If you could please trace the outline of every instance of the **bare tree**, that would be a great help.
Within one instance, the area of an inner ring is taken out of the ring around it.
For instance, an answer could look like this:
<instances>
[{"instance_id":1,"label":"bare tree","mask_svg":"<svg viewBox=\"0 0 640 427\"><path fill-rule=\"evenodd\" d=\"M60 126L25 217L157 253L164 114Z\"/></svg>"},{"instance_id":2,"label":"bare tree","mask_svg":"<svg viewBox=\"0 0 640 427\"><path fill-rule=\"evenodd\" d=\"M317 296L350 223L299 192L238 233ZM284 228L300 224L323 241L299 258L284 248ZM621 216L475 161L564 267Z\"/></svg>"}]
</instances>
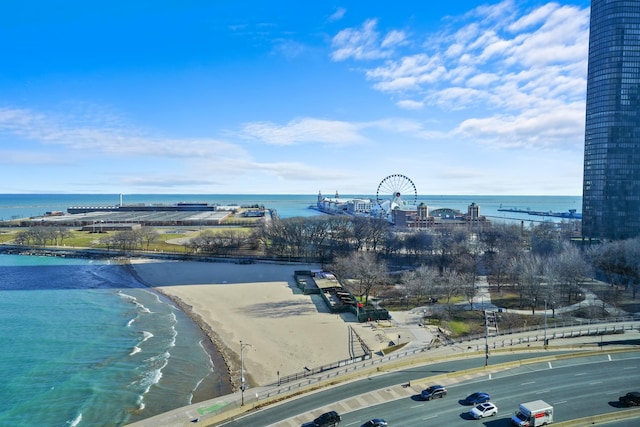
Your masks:
<instances>
[{"instance_id":1,"label":"bare tree","mask_svg":"<svg viewBox=\"0 0 640 427\"><path fill-rule=\"evenodd\" d=\"M496 224L484 228L478 238L484 249L484 254L483 258L484 264L488 271L488 282L496 285L499 293L502 285L507 278L509 266L512 260L516 258L522 254L524 250L522 238L522 233L519 227L509 224Z\"/></svg>"},{"instance_id":2,"label":"bare tree","mask_svg":"<svg viewBox=\"0 0 640 427\"><path fill-rule=\"evenodd\" d=\"M450 312L452 308L451 299L462 294L462 287L465 280L458 271L447 269L438 276L438 285L439 293L443 295L446 301L447 306Z\"/></svg>"},{"instance_id":3,"label":"bare tree","mask_svg":"<svg viewBox=\"0 0 640 427\"><path fill-rule=\"evenodd\" d=\"M551 258L546 260L543 268L546 284L543 293L547 308L552 309L552 317L555 317L556 308L560 307L562 302L562 294L561 290L562 286L562 281L559 267L556 262L556 257Z\"/></svg>"},{"instance_id":4,"label":"bare tree","mask_svg":"<svg viewBox=\"0 0 640 427\"><path fill-rule=\"evenodd\" d=\"M636 238L632 239L624 240L624 249L625 263L628 279L625 285L625 290L630 285L632 292L632 298L636 299L637 291L640 285L640 238Z\"/></svg>"},{"instance_id":5,"label":"bare tree","mask_svg":"<svg viewBox=\"0 0 640 427\"><path fill-rule=\"evenodd\" d=\"M550 222L544 222L533 226L531 230L531 252L537 255L548 256L561 252L561 239L554 223Z\"/></svg>"},{"instance_id":6,"label":"bare tree","mask_svg":"<svg viewBox=\"0 0 640 427\"><path fill-rule=\"evenodd\" d=\"M568 305L572 304L573 300L577 300L580 289L580 285L584 278L592 276L592 270L590 266L586 261L579 249L570 244L566 243L562 245L562 251L554 256L557 269L556 275L559 279L561 285L561 289L566 293Z\"/></svg>"},{"instance_id":7,"label":"bare tree","mask_svg":"<svg viewBox=\"0 0 640 427\"><path fill-rule=\"evenodd\" d=\"M434 252L438 256L437 260L440 270L443 271L451 266L454 256L458 250L458 246L468 241L469 235L468 230L453 224L447 225L438 228L435 235Z\"/></svg>"},{"instance_id":8,"label":"bare tree","mask_svg":"<svg viewBox=\"0 0 640 427\"><path fill-rule=\"evenodd\" d=\"M331 266L331 270L347 285L352 292L365 300L367 305L369 296L375 291L376 287L382 285L387 281L388 273L387 267L385 263L377 260L375 254L368 252L356 252L346 257L337 258Z\"/></svg>"},{"instance_id":9,"label":"bare tree","mask_svg":"<svg viewBox=\"0 0 640 427\"><path fill-rule=\"evenodd\" d=\"M528 253L513 260L510 267L511 273L514 278L514 285L519 293L520 303L520 307L530 307L532 310L532 314L535 314L536 301L541 300L543 277L543 262L541 257Z\"/></svg>"},{"instance_id":10,"label":"bare tree","mask_svg":"<svg viewBox=\"0 0 640 427\"><path fill-rule=\"evenodd\" d=\"M476 295L477 291L475 280L476 275L468 272L459 273L460 282L459 284L461 293L462 293L469 304L469 309L472 310L473 308L473 301Z\"/></svg>"},{"instance_id":11,"label":"bare tree","mask_svg":"<svg viewBox=\"0 0 640 427\"><path fill-rule=\"evenodd\" d=\"M158 240L159 238L159 234L155 228L151 227L143 227L138 231L139 237L143 242L144 240L146 250L149 250L150 244Z\"/></svg>"},{"instance_id":12,"label":"bare tree","mask_svg":"<svg viewBox=\"0 0 640 427\"><path fill-rule=\"evenodd\" d=\"M429 297L433 298L436 294L438 273L436 269L423 265L414 270L403 273L401 278L401 282L405 289L407 295L414 299L416 304L420 305Z\"/></svg>"}]
</instances>

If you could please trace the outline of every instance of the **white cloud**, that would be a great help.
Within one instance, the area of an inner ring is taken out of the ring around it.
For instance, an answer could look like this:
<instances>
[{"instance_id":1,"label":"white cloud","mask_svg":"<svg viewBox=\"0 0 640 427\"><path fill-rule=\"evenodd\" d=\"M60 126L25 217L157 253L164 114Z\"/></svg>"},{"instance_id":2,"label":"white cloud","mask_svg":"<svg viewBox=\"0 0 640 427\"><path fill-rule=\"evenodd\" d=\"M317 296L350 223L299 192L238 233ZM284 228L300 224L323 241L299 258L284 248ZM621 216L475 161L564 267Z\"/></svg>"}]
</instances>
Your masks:
<instances>
[{"instance_id":1,"label":"white cloud","mask_svg":"<svg viewBox=\"0 0 640 427\"><path fill-rule=\"evenodd\" d=\"M559 107L555 109L550 109L545 112L539 111L534 114L526 113L508 116L496 116L485 118L474 118L463 121L452 134L480 141L501 148L529 147L533 146L544 147L561 147L567 145L572 145L573 141L584 139L584 109L582 104L578 103Z\"/></svg>"},{"instance_id":2,"label":"white cloud","mask_svg":"<svg viewBox=\"0 0 640 427\"><path fill-rule=\"evenodd\" d=\"M49 153L31 151L17 150L0 150L0 164L11 165L19 164L20 165L36 165L34 166L43 165L58 164L60 165L69 164L71 160L63 159Z\"/></svg>"},{"instance_id":3,"label":"white cloud","mask_svg":"<svg viewBox=\"0 0 640 427\"><path fill-rule=\"evenodd\" d=\"M405 44L406 34L402 31L393 30L389 32L385 37L381 44L381 48L387 48Z\"/></svg>"},{"instance_id":4,"label":"white cloud","mask_svg":"<svg viewBox=\"0 0 640 427\"><path fill-rule=\"evenodd\" d=\"M413 90L417 90L426 83L434 83L446 74L446 70L441 64L438 58L429 56L424 54L415 54L417 55L406 56L395 62L389 62L379 67L367 71L366 75L368 79L376 81L375 88L382 91L389 92Z\"/></svg>"},{"instance_id":5,"label":"white cloud","mask_svg":"<svg viewBox=\"0 0 640 427\"><path fill-rule=\"evenodd\" d=\"M506 28L513 33L517 33L539 24L545 22L548 17L553 11L557 9L559 5L556 3L549 3L542 6L530 13L518 19L513 23Z\"/></svg>"},{"instance_id":6,"label":"white cloud","mask_svg":"<svg viewBox=\"0 0 640 427\"><path fill-rule=\"evenodd\" d=\"M381 36L376 30L377 20L371 19L363 23L360 28L352 28L344 29L334 36L332 43L333 51L331 56L334 61L343 61L352 58L358 60L371 60L389 57L392 53L391 48L404 40L404 34L397 30L392 31L381 40Z\"/></svg>"},{"instance_id":7,"label":"white cloud","mask_svg":"<svg viewBox=\"0 0 640 427\"><path fill-rule=\"evenodd\" d=\"M493 83L500 79L500 77L493 73L481 73L473 76L469 78L466 82L468 86L473 87L487 87Z\"/></svg>"},{"instance_id":8,"label":"white cloud","mask_svg":"<svg viewBox=\"0 0 640 427\"><path fill-rule=\"evenodd\" d=\"M293 59L304 53L305 49L305 45L299 42L292 40L281 39L275 41L274 52L283 56L289 59Z\"/></svg>"},{"instance_id":9,"label":"white cloud","mask_svg":"<svg viewBox=\"0 0 640 427\"><path fill-rule=\"evenodd\" d=\"M507 0L497 4L480 6L462 17L453 19L456 25L437 34L426 34L422 42L405 38L401 41L405 47L422 46L422 51L408 52L404 55L380 56L384 61L364 70L366 78L372 82L373 88L399 98L395 105L401 108L435 107L464 114L456 131L470 135L474 132L498 146L547 146L566 143L566 136L570 135L574 144L582 144L583 130L584 100L586 85L586 60L588 45L589 9L550 2L524 12L515 1ZM360 46L356 38L351 38L350 51L366 50L372 44ZM364 26L373 34L378 22L371 18ZM356 55L344 55L343 59L359 60L363 57ZM490 131L490 125L500 126L501 131ZM529 130L539 129L540 133L536 138ZM552 125L558 128L554 131L547 128Z\"/></svg>"},{"instance_id":10,"label":"white cloud","mask_svg":"<svg viewBox=\"0 0 640 427\"><path fill-rule=\"evenodd\" d=\"M123 127L105 126L95 122L93 126L85 123L81 127L77 127L73 117L51 117L43 113L20 109L5 109L0 111L0 135L14 135L27 140L39 141L43 144L51 146L63 146L72 150L76 153L91 156L106 154L117 156L163 157L174 158L236 156L247 156L246 152L239 146L223 141L211 139L181 139L150 137Z\"/></svg>"},{"instance_id":11,"label":"white cloud","mask_svg":"<svg viewBox=\"0 0 640 427\"><path fill-rule=\"evenodd\" d=\"M411 110L415 110L422 109L424 106L424 102L405 99L406 100L401 100L396 103L397 106L403 109Z\"/></svg>"},{"instance_id":12,"label":"white cloud","mask_svg":"<svg viewBox=\"0 0 640 427\"><path fill-rule=\"evenodd\" d=\"M281 145L291 145L301 143L313 143L336 144L340 145L366 142L366 139L359 132L357 126L347 122L316 119L312 118L303 118L294 120L283 126L268 122L257 122L246 124L242 130L242 134L246 137L259 140L268 144Z\"/></svg>"},{"instance_id":13,"label":"white cloud","mask_svg":"<svg viewBox=\"0 0 640 427\"><path fill-rule=\"evenodd\" d=\"M342 7L338 7L335 11L334 13L329 16L328 20L332 22L341 20L345 15L347 11L346 10L346 9Z\"/></svg>"}]
</instances>

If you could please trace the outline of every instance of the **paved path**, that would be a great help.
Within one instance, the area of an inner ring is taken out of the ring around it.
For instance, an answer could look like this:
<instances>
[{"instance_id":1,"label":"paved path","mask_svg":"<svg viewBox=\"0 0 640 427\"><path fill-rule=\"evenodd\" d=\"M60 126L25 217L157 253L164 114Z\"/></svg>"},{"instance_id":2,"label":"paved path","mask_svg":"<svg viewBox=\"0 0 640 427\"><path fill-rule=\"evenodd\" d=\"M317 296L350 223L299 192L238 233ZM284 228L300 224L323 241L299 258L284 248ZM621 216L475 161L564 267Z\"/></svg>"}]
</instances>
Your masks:
<instances>
[{"instance_id":1,"label":"paved path","mask_svg":"<svg viewBox=\"0 0 640 427\"><path fill-rule=\"evenodd\" d=\"M256 396L261 401L290 393L301 392L318 386L324 382L334 382L339 379L348 381L376 371L372 365L375 361L358 362L343 369L344 373L338 378L338 370L330 371L280 386L275 385L250 389L244 393L245 406L240 408L241 393L238 392L174 410L130 425L132 427L182 427L191 425L212 426L221 423L226 416L238 416L245 410L251 410L256 401ZM485 345L485 338L471 341L439 347L424 351L411 352L410 345L402 349L407 349L405 356L398 354L385 361L378 360L379 368L390 369L399 369L409 366L418 366L435 358L439 360L454 357L478 357ZM630 345L620 344L626 340L632 343L640 340L640 320L625 323L626 333L622 334L577 336L572 333L572 338L560 339L560 334L571 328L557 328L549 331L550 337L557 333L557 338L550 340L549 350L570 349L577 351L598 350L603 343L612 342L607 348L626 347ZM508 347L514 350L529 351L533 348L544 351L542 336L535 335L541 331L536 331L488 338L488 343L492 353L510 340L516 345ZM580 331L589 329L593 332L597 328L621 328L622 324L608 324L604 325L580 327ZM416 390L401 390L403 386L393 387L399 393L416 393ZM410 322L414 319L409 314L404 321ZM296 425L286 423L282 426ZM421 384L415 386L421 388Z\"/></svg>"}]
</instances>

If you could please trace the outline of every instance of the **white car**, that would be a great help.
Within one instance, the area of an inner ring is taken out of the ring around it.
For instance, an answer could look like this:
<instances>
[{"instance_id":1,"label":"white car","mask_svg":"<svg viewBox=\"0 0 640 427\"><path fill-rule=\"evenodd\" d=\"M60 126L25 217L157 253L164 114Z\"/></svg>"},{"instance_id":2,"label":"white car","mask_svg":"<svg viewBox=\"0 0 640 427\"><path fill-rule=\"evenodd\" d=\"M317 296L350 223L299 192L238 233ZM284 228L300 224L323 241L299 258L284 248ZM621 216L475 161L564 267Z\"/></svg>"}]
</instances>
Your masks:
<instances>
[{"instance_id":1,"label":"white car","mask_svg":"<svg viewBox=\"0 0 640 427\"><path fill-rule=\"evenodd\" d=\"M498 411L497 406L489 402L485 402L487 403L482 403L473 408L469 413L474 419L478 419L486 417L493 416L497 415Z\"/></svg>"}]
</instances>

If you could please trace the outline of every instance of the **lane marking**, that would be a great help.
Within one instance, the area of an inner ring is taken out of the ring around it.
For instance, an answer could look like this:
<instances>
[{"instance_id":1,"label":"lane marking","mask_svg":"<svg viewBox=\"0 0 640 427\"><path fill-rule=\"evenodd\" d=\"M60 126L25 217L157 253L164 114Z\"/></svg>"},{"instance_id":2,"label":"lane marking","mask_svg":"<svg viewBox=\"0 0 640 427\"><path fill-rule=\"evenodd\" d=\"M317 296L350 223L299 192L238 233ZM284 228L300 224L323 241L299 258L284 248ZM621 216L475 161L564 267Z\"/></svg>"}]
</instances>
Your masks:
<instances>
[{"instance_id":1,"label":"lane marking","mask_svg":"<svg viewBox=\"0 0 640 427\"><path fill-rule=\"evenodd\" d=\"M535 384L535 381L531 381L529 382L521 383L521 385L526 385Z\"/></svg>"},{"instance_id":2,"label":"lane marking","mask_svg":"<svg viewBox=\"0 0 640 427\"><path fill-rule=\"evenodd\" d=\"M422 420L426 420L433 419L438 417L437 413L436 415L432 415L427 417L422 418Z\"/></svg>"},{"instance_id":3,"label":"lane marking","mask_svg":"<svg viewBox=\"0 0 640 427\"><path fill-rule=\"evenodd\" d=\"M541 390L535 393L538 394L543 394L548 393L551 391L548 389L544 389L546 390Z\"/></svg>"},{"instance_id":4,"label":"lane marking","mask_svg":"<svg viewBox=\"0 0 640 427\"><path fill-rule=\"evenodd\" d=\"M562 404L569 402L566 400L561 400L563 401L558 401L553 404L557 405Z\"/></svg>"},{"instance_id":5,"label":"lane marking","mask_svg":"<svg viewBox=\"0 0 640 427\"><path fill-rule=\"evenodd\" d=\"M585 372L583 373L577 373L573 375L575 376L580 376L587 375L587 373Z\"/></svg>"},{"instance_id":6,"label":"lane marking","mask_svg":"<svg viewBox=\"0 0 640 427\"><path fill-rule=\"evenodd\" d=\"M611 361L612 359L610 353L608 356L608 360Z\"/></svg>"},{"instance_id":7,"label":"lane marking","mask_svg":"<svg viewBox=\"0 0 640 427\"><path fill-rule=\"evenodd\" d=\"M425 405L423 404L419 404L421 405L417 405L411 406L412 409L419 408L423 407Z\"/></svg>"},{"instance_id":8,"label":"lane marking","mask_svg":"<svg viewBox=\"0 0 640 427\"><path fill-rule=\"evenodd\" d=\"M589 383L590 385L601 384L604 382L602 381L593 381Z\"/></svg>"},{"instance_id":9,"label":"lane marking","mask_svg":"<svg viewBox=\"0 0 640 427\"><path fill-rule=\"evenodd\" d=\"M551 362L548 362L549 369L553 369Z\"/></svg>"}]
</instances>

